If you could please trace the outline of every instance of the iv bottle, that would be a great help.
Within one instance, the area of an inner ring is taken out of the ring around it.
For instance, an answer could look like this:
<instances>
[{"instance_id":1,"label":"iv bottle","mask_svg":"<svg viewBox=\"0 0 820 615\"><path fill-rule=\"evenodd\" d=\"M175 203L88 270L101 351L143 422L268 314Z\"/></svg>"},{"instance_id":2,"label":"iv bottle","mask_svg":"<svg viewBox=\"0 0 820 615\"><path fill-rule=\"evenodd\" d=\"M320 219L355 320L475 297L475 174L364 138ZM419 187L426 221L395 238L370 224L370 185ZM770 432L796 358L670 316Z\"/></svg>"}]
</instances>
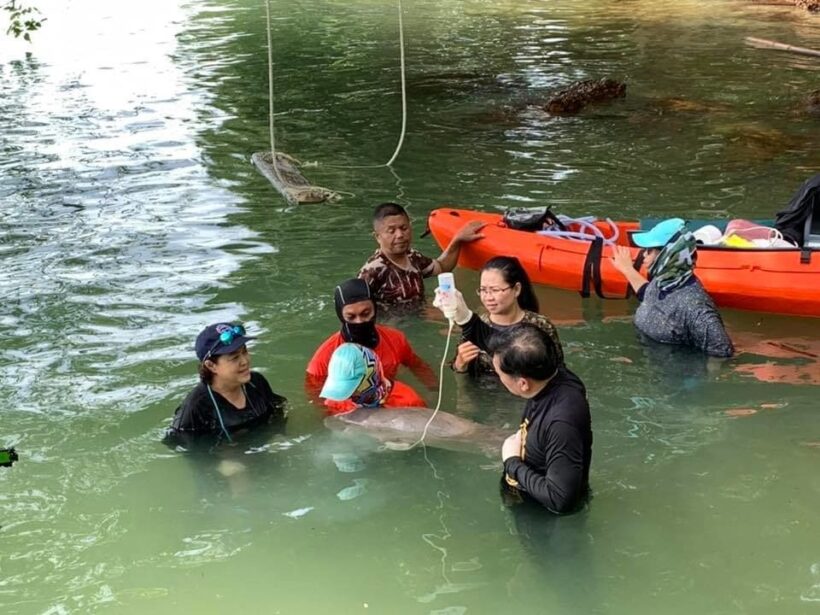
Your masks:
<instances>
[{"instance_id":1,"label":"iv bottle","mask_svg":"<svg viewBox=\"0 0 820 615\"><path fill-rule=\"evenodd\" d=\"M453 273L446 272L438 275L438 283L441 308L445 315L451 319L455 316L455 312L457 308L457 303L455 295L455 285Z\"/></svg>"}]
</instances>

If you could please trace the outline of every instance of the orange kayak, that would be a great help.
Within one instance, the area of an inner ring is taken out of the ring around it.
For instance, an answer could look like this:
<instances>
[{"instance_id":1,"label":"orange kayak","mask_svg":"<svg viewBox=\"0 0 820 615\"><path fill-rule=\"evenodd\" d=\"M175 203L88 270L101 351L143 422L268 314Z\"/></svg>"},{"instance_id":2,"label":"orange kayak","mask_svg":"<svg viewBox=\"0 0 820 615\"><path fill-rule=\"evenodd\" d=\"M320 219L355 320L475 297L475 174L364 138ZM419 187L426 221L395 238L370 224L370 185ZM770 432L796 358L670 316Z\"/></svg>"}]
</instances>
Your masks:
<instances>
[{"instance_id":1,"label":"orange kayak","mask_svg":"<svg viewBox=\"0 0 820 615\"><path fill-rule=\"evenodd\" d=\"M607 298L626 298L627 282L610 262L612 247L588 240L545 236L537 233L510 229L503 224L501 214L449 208L440 208L430 213L428 227L438 244L444 248L465 223L475 220L485 222L484 238L462 247L459 260L461 266L477 270L490 258L501 255L517 257L534 283L580 292L585 296L595 293ZM747 310L813 317L820 317L820 250L793 248L761 249L742 249L699 245L696 272L702 284L719 306ZM594 224L607 237L617 236L615 244L629 245L628 233L642 229L639 221L615 222L613 227L606 221L598 221ZM639 248L632 246L633 260L638 257Z\"/></svg>"}]
</instances>

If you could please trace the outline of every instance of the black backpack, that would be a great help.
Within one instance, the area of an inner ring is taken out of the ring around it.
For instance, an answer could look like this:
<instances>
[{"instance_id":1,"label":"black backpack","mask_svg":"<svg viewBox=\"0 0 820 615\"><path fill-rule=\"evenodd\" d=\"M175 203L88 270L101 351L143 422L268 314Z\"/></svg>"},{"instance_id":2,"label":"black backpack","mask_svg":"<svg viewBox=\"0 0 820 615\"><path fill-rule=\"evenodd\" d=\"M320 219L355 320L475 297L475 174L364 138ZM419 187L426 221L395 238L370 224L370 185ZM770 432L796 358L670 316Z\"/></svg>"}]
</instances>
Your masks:
<instances>
[{"instance_id":1,"label":"black backpack","mask_svg":"<svg viewBox=\"0 0 820 615\"><path fill-rule=\"evenodd\" d=\"M544 208L511 208L506 210L503 216L503 222L505 226L511 229L534 232L542 229L546 226L553 225L561 230L566 230L566 228L548 206Z\"/></svg>"},{"instance_id":2,"label":"black backpack","mask_svg":"<svg viewBox=\"0 0 820 615\"><path fill-rule=\"evenodd\" d=\"M809 235L815 232L818 217L820 217L820 174L817 174L804 182L794 195L788 205L781 211L777 213L775 227L780 230L785 239L804 247Z\"/></svg>"}]
</instances>

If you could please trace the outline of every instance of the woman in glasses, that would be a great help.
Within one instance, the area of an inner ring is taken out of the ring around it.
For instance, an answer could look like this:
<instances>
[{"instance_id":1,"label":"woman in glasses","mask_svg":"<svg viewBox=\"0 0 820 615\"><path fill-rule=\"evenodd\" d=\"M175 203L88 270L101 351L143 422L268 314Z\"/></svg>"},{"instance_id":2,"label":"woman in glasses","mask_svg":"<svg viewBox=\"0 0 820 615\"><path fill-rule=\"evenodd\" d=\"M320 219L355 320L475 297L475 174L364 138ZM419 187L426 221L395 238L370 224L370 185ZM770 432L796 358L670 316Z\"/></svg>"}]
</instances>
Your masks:
<instances>
[{"instance_id":1,"label":"woman in glasses","mask_svg":"<svg viewBox=\"0 0 820 615\"><path fill-rule=\"evenodd\" d=\"M251 360L246 344L248 340L256 339L247 335L243 326L232 323L218 323L206 327L196 338L195 349L199 364L200 381L176 410L168 435L173 439L184 441L189 435L215 435L230 441L239 433L270 422L283 420L285 416L283 407L285 398L274 393L264 376L251 370Z\"/></svg>"},{"instance_id":2,"label":"woman in glasses","mask_svg":"<svg viewBox=\"0 0 820 615\"><path fill-rule=\"evenodd\" d=\"M486 312L480 316L473 314L468 322L462 325L462 340L458 347L456 356L452 364L453 370L459 373L470 373L474 375L495 373L490 355L486 352L490 338L499 331L520 323L530 323L545 331L555 344L560 365L564 362L563 352L555 326L547 317L539 313L539 305L528 276L516 257L500 256L491 259L483 267L480 274L480 285L477 291Z\"/></svg>"}]
</instances>

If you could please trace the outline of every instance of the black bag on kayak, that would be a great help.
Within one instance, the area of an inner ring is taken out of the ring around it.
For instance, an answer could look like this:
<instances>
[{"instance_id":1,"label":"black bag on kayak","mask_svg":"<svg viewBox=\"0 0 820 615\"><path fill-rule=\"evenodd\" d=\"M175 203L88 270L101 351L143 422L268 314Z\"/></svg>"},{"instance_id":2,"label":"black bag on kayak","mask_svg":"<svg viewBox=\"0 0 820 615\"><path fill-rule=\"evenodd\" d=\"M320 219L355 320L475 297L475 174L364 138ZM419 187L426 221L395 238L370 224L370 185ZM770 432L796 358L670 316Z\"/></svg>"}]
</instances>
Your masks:
<instances>
[{"instance_id":1,"label":"black bag on kayak","mask_svg":"<svg viewBox=\"0 0 820 615\"><path fill-rule=\"evenodd\" d=\"M506 227L516 230L531 231L531 232L542 230L546 226L553 225L562 230L566 228L548 206L544 208L515 208L507 209L503 216L503 222Z\"/></svg>"},{"instance_id":2,"label":"black bag on kayak","mask_svg":"<svg viewBox=\"0 0 820 615\"><path fill-rule=\"evenodd\" d=\"M816 227L820 222L820 174L817 174L804 182L792 198L786 208L776 214L775 226L783 235L785 239L803 247L811 234L815 232L811 227Z\"/></svg>"}]
</instances>

